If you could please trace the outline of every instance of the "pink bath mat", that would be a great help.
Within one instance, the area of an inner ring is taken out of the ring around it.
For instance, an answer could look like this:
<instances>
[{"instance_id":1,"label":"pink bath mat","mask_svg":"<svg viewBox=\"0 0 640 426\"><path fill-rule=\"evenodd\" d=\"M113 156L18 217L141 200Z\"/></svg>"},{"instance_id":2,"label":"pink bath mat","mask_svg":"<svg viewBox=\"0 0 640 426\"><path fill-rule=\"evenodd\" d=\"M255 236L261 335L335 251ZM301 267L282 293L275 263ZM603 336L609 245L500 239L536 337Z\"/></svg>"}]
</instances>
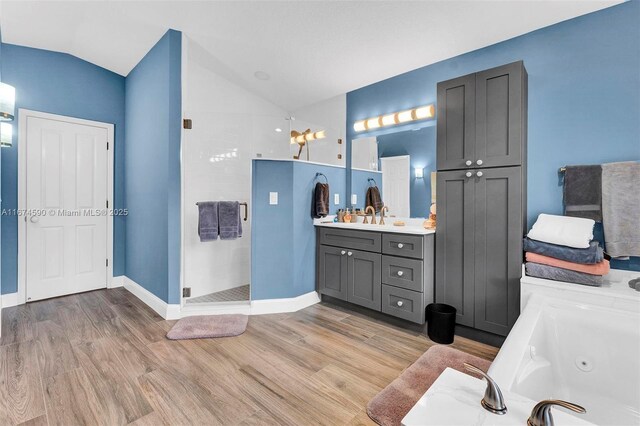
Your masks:
<instances>
[{"instance_id":1,"label":"pink bath mat","mask_svg":"<svg viewBox=\"0 0 640 426\"><path fill-rule=\"evenodd\" d=\"M246 329L248 321L248 316L240 314L227 314L225 315L212 315L190 316L182 319L177 322L167 334L167 338L173 340L212 338L236 336L242 334Z\"/></svg>"},{"instance_id":2,"label":"pink bath mat","mask_svg":"<svg viewBox=\"0 0 640 426\"><path fill-rule=\"evenodd\" d=\"M466 362L474 365L487 372L491 362L444 345L438 345L430 348L397 378L371 400L367 407L367 413L372 420L381 426L399 426L404 417L423 395L444 370L448 367L461 371L476 377L479 376L467 372L462 365Z\"/></svg>"}]
</instances>

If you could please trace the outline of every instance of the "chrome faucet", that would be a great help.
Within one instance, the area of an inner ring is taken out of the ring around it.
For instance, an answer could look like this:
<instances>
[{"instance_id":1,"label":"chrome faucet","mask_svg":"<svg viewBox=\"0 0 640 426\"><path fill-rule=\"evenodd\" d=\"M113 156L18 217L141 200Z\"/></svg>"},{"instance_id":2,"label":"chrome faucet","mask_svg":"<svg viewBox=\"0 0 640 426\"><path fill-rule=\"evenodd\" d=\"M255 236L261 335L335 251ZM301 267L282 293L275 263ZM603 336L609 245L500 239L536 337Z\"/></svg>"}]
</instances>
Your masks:
<instances>
[{"instance_id":1,"label":"chrome faucet","mask_svg":"<svg viewBox=\"0 0 640 426\"><path fill-rule=\"evenodd\" d=\"M481 402L482 407L488 411L495 414L502 415L507 413L507 408L504 402L503 396L496 382L482 370L472 364L464 363L464 367L469 371L477 374L483 377L487 382L487 387L483 398Z\"/></svg>"},{"instance_id":2,"label":"chrome faucet","mask_svg":"<svg viewBox=\"0 0 640 426\"><path fill-rule=\"evenodd\" d=\"M376 224L376 215L375 208L372 206L367 206L365 209L365 216L363 222L364 224L368 224L367 215L370 209L372 217L371 220L371 224Z\"/></svg>"},{"instance_id":3,"label":"chrome faucet","mask_svg":"<svg viewBox=\"0 0 640 426\"><path fill-rule=\"evenodd\" d=\"M544 400L535 405L527 422L527 426L553 426L554 422L551 410L551 406L557 405L581 414L586 412L585 408L575 404L561 400Z\"/></svg>"},{"instance_id":4,"label":"chrome faucet","mask_svg":"<svg viewBox=\"0 0 640 426\"><path fill-rule=\"evenodd\" d=\"M379 224L382 225L386 224L385 223L384 220L385 216L384 213L389 210L388 207L383 205L383 206L380 212L381 216Z\"/></svg>"}]
</instances>

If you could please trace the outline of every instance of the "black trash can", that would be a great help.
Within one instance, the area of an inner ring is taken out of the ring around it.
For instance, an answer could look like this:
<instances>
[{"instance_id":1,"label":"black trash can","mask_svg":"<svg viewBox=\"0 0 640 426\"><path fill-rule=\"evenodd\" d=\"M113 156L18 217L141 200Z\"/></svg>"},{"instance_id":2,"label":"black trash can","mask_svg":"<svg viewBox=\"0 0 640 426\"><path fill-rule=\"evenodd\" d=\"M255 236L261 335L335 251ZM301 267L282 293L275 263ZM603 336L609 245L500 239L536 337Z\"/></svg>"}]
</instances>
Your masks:
<instances>
[{"instance_id":1,"label":"black trash can","mask_svg":"<svg viewBox=\"0 0 640 426\"><path fill-rule=\"evenodd\" d=\"M429 338L435 342L443 344L453 344L456 319L456 308L447 304L437 303L433 303L426 306L427 331Z\"/></svg>"}]
</instances>

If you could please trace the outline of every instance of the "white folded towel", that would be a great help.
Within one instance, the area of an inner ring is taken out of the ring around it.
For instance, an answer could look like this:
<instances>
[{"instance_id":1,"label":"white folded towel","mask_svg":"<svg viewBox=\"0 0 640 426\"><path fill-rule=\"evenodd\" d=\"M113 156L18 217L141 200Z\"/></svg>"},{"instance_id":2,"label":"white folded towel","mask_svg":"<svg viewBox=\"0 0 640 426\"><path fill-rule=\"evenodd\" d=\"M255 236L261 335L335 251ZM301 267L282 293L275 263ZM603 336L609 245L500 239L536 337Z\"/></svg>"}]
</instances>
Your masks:
<instances>
[{"instance_id":1,"label":"white folded towel","mask_svg":"<svg viewBox=\"0 0 640 426\"><path fill-rule=\"evenodd\" d=\"M576 248L588 248L590 243L593 238L593 229L595 221L591 219L544 214L540 214L527 236L532 239L548 243Z\"/></svg>"}]
</instances>

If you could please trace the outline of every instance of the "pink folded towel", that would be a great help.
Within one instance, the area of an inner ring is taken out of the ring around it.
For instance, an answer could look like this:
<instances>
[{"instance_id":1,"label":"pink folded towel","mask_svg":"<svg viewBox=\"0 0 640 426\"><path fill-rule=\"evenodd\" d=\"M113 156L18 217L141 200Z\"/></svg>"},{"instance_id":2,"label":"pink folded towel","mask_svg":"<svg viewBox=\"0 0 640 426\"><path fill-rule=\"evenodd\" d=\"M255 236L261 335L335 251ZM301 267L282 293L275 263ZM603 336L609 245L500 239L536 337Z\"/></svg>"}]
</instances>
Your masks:
<instances>
[{"instance_id":1,"label":"pink folded towel","mask_svg":"<svg viewBox=\"0 0 640 426\"><path fill-rule=\"evenodd\" d=\"M604 275L608 274L610 267L608 259L595 264L581 264L562 260L530 252L526 252L526 259L527 261L575 271L593 275Z\"/></svg>"}]
</instances>

